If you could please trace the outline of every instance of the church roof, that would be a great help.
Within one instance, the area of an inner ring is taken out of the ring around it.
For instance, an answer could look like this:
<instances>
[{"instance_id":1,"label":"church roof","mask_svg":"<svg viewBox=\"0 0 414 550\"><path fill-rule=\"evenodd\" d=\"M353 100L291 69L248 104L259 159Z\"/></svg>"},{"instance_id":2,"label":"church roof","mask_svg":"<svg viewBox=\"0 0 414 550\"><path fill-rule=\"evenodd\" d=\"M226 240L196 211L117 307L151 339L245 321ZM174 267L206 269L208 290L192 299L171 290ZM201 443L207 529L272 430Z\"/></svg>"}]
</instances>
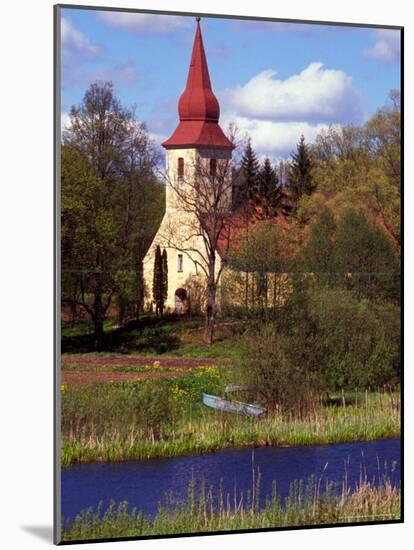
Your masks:
<instances>
[{"instance_id":1,"label":"church roof","mask_svg":"<svg viewBox=\"0 0 414 550\"><path fill-rule=\"evenodd\" d=\"M224 134L218 123L220 113L220 109L218 101L212 90L208 67L201 32L199 18L197 18L197 25L192 54L186 87L179 100L178 108L180 121L173 135L162 144L165 148L194 147L203 146L231 149L235 147Z\"/></svg>"}]
</instances>

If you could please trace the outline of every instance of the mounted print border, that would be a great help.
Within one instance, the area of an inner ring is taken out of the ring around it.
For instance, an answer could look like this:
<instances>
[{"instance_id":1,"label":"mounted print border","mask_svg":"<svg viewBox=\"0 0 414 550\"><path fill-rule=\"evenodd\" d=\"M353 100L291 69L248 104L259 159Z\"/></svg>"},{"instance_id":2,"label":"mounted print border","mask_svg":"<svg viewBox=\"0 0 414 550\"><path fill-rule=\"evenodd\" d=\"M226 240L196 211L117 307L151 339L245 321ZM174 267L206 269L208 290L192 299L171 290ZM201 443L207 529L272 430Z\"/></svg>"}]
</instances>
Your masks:
<instances>
[{"instance_id":1,"label":"mounted print border","mask_svg":"<svg viewBox=\"0 0 414 550\"><path fill-rule=\"evenodd\" d=\"M403 370L402 311L403 215L403 27L70 5L54 7L55 79L55 338L54 409L55 413L54 542L60 544L379 524L403 522Z\"/></svg>"}]
</instances>

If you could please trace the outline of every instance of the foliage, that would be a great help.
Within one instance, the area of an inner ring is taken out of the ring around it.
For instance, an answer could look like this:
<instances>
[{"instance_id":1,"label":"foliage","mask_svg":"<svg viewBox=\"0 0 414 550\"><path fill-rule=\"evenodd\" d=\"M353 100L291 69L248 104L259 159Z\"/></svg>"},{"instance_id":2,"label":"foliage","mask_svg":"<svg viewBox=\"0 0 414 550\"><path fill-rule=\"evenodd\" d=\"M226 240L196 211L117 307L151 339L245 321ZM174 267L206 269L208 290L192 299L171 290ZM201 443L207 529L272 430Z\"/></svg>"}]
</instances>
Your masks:
<instances>
[{"instance_id":1,"label":"foliage","mask_svg":"<svg viewBox=\"0 0 414 550\"><path fill-rule=\"evenodd\" d=\"M333 267L333 257L335 246L336 223L332 211L325 206L319 217L311 224L310 231L310 235L307 242L301 251L297 264L301 273L299 275L310 273L314 276L319 284L324 285L328 285L335 282L335 275Z\"/></svg>"},{"instance_id":2,"label":"foliage","mask_svg":"<svg viewBox=\"0 0 414 550\"><path fill-rule=\"evenodd\" d=\"M394 249L389 240L379 228L369 224L363 215L351 210L347 212L339 222L333 258L333 265L334 269L342 279L338 281L343 286L354 291L357 296L378 300L391 300L398 303L400 292L400 273L399 262Z\"/></svg>"},{"instance_id":3,"label":"foliage","mask_svg":"<svg viewBox=\"0 0 414 550\"><path fill-rule=\"evenodd\" d=\"M258 189L259 181L259 162L253 149L251 144L251 140L249 139L244 149L236 188L235 189L235 202L237 206L241 206L247 213L257 202Z\"/></svg>"},{"instance_id":4,"label":"foliage","mask_svg":"<svg viewBox=\"0 0 414 550\"><path fill-rule=\"evenodd\" d=\"M326 387L332 389L377 386L397 383L399 378L400 354L399 356L400 343L397 335L399 324L399 309L388 304L376 306L366 299L357 300L350 292L339 290L325 290L309 292L307 314L315 332L314 353L320 363L320 373Z\"/></svg>"},{"instance_id":5,"label":"foliage","mask_svg":"<svg viewBox=\"0 0 414 550\"><path fill-rule=\"evenodd\" d=\"M63 135L61 174L62 226L62 291L63 301L83 307L94 321L96 346L103 347L103 321L113 299L117 296L121 307L128 303L136 303L137 311L141 307L143 294L142 260L162 213L162 190L153 173L157 155L150 142L144 125L136 121L133 112L123 108L113 93L112 83L94 82L87 90L81 104L70 111L70 122Z\"/></svg>"},{"instance_id":6,"label":"foliage","mask_svg":"<svg viewBox=\"0 0 414 550\"><path fill-rule=\"evenodd\" d=\"M162 279L163 295L164 303L167 299L168 295L168 260L167 251L168 250L164 249L162 255Z\"/></svg>"},{"instance_id":7,"label":"foliage","mask_svg":"<svg viewBox=\"0 0 414 550\"><path fill-rule=\"evenodd\" d=\"M275 217L278 213L278 211L283 205L283 200L284 196L283 193L276 170L272 166L269 158L265 158L262 166L260 169L258 179L258 200L262 210L264 217L269 218Z\"/></svg>"},{"instance_id":8,"label":"foliage","mask_svg":"<svg viewBox=\"0 0 414 550\"><path fill-rule=\"evenodd\" d=\"M290 164L288 176L288 187L292 199L296 204L303 195L310 195L315 191L316 187L312 173L313 169L313 161L310 149L306 143L303 135L302 135L297 145L296 151L291 154L292 159Z\"/></svg>"},{"instance_id":9,"label":"foliage","mask_svg":"<svg viewBox=\"0 0 414 550\"><path fill-rule=\"evenodd\" d=\"M381 109L361 127L351 126L331 126L328 130L324 130L317 136L315 145L312 149L314 164L313 177L318 188L312 196L303 195L298 206L298 216L305 222L320 211L323 205L329 205L337 215L350 208L356 208L364 213L370 222L384 230L398 252L400 247L401 181L400 169L401 123L399 93L392 91L387 105Z\"/></svg>"},{"instance_id":10,"label":"foliage","mask_svg":"<svg viewBox=\"0 0 414 550\"><path fill-rule=\"evenodd\" d=\"M153 299L155 303L156 307L156 315L160 314L163 315L164 304L165 298L164 286L163 261L161 250L159 244L156 247L154 258L153 281L153 287L152 291Z\"/></svg>"}]
</instances>

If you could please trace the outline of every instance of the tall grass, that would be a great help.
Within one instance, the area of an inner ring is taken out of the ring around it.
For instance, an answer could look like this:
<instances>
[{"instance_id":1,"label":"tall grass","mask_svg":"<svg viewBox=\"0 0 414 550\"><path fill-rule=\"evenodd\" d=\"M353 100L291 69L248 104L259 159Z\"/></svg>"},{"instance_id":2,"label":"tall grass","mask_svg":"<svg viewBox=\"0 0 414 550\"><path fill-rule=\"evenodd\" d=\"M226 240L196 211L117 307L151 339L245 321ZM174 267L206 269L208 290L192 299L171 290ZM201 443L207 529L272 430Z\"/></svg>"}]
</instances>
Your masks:
<instances>
[{"instance_id":1,"label":"tall grass","mask_svg":"<svg viewBox=\"0 0 414 550\"><path fill-rule=\"evenodd\" d=\"M265 504L260 505L260 474L250 490L245 494L224 495L220 487L218 495L213 493L213 487L207 488L203 483L196 494L194 481L190 483L186 500L176 503L171 497L167 498L166 504L160 507L155 518L147 517L140 511L135 508L129 509L127 501L117 505L114 501L104 512L101 504L96 511L90 508L80 513L73 522L63 521L63 540L69 541L136 536L143 536L271 528L379 521L400 519L400 489L392 486L389 480L383 479L379 486L373 486L366 479L361 481L353 493L344 483L341 491L337 491L334 485L327 482L325 487L321 488L321 479L310 478L307 483L295 482L291 485L290 493L283 503L277 492L275 481L273 485L271 497L266 499Z\"/></svg>"},{"instance_id":2,"label":"tall grass","mask_svg":"<svg viewBox=\"0 0 414 550\"><path fill-rule=\"evenodd\" d=\"M326 444L362 440L370 440L398 437L400 433L400 419L398 395L389 393L371 394L366 402L362 399L346 407L318 407L304 418L286 417L274 414L261 418L227 414L207 409L200 403L202 389L213 394L223 384L219 372L213 367L208 367L195 375L170 380L142 383L103 384L81 388L66 388L62 395L62 465L99 460L112 461L169 457L187 454L201 454L227 448L238 447L272 445L276 446Z\"/></svg>"}]
</instances>

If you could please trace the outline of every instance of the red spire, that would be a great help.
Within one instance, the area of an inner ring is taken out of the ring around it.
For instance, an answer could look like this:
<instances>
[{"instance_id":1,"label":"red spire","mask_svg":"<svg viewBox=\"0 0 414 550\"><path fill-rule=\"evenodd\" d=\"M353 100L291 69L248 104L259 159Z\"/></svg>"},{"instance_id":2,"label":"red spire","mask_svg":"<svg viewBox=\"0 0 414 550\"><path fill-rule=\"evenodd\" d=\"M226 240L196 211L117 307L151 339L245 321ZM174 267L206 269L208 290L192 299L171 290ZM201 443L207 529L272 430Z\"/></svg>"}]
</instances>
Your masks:
<instances>
[{"instance_id":1,"label":"red spire","mask_svg":"<svg viewBox=\"0 0 414 550\"><path fill-rule=\"evenodd\" d=\"M197 20L197 27L194 42L191 61L188 76L186 88L179 100L179 112L180 120L209 120L214 122L218 122L220 111L218 102L212 90L206 58L200 28L200 24Z\"/></svg>"},{"instance_id":2,"label":"red spire","mask_svg":"<svg viewBox=\"0 0 414 550\"><path fill-rule=\"evenodd\" d=\"M233 148L233 144L227 139L218 124L220 112L219 103L212 90L204 47L200 27L199 18L197 18L197 25L192 54L186 87L180 98L178 107L180 123L172 136L161 145L166 147L203 146Z\"/></svg>"}]
</instances>

